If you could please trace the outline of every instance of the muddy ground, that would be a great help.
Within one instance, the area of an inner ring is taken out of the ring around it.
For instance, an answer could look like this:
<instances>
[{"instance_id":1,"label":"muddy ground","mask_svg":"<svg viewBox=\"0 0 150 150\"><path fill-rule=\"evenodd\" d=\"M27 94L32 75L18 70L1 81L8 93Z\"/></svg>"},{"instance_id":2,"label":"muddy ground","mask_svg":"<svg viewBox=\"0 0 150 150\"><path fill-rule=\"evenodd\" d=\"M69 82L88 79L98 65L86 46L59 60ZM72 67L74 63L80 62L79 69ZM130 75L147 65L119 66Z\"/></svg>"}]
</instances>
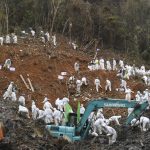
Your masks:
<instances>
[{"instance_id":1,"label":"muddy ground","mask_svg":"<svg viewBox=\"0 0 150 150\"><path fill-rule=\"evenodd\" d=\"M27 107L31 110L31 101L34 99L38 107L42 108L44 96L46 95L50 98L50 102L54 105L56 98L61 97L68 96L68 90L66 84L67 79L71 75L75 75L78 79L85 75L88 79L89 86L81 88L82 93L80 96L72 95L70 97L70 102L75 112L77 107L77 103L76 98L86 105L88 103L88 99L92 99L101 97L120 98L125 98L124 94L114 90L119 87L120 80L116 76L116 71L109 72L105 71L88 71L87 65L94 55L93 50L86 51L82 49L76 51L67 43L67 39L60 36L58 40L58 45L55 49L50 43L45 45L35 40L26 41L20 40L18 45L5 45L0 47L0 64L4 63L6 58L10 58L13 62L12 66L16 68L16 72L11 72L7 70L0 70L0 91L2 96L10 81L14 81L17 87L17 98L22 94L25 94ZM18 108L17 104L9 101L5 101L1 99L0 102L0 120L4 122L6 135L5 140L0 143L0 149L13 150L52 150L65 150L78 149L82 150L85 149L89 150L93 149L98 150L104 149L117 150L128 149L132 150L145 149L149 149L150 145L149 143L150 137L149 132L140 134L142 133L138 129L134 129L129 128L128 130L123 127L115 127L118 133L118 138L116 143L112 146L108 146L108 140L104 135L97 138L89 137L89 140L75 143L69 143L66 141L57 140L50 137L45 131L43 122L34 122L30 119L26 119L18 116L17 112ZM95 93L95 88L93 84L95 77L99 76L102 83L102 87L104 87L106 78L112 79L113 92L109 93L105 93L103 88L100 93ZM143 91L146 87L139 78L133 78L127 82L131 89L135 91L139 90ZM98 55L103 57L106 59L112 59L112 57L117 59L121 58L125 59L123 54L116 54L108 50L100 52ZM112 114L126 116L126 110L122 109L105 109L104 112L106 117L108 117ZM25 87L19 76L21 73L26 80L28 74L32 82L35 92L32 92ZM78 60L80 61L81 70L79 74L74 73L74 62ZM67 75L62 83L56 78L62 71L66 71ZM133 99L135 94L131 95Z\"/></svg>"},{"instance_id":2,"label":"muddy ground","mask_svg":"<svg viewBox=\"0 0 150 150\"><path fill-rule=\"evenodd\" d=\"M0 120L4 120L3 121L5 125L5 138L4 140L0 142L0 149L3 150L73 150L84 150L82 149L88 150L92 150L90 149L97 150L142 150L140 149L148 150L150 147L150 131L143 133L137 128L126 128L122 126L121 127L115 126L114 127L117 131L118 135L117 142L109 147L108 142L108 138L107 140L106 136L102 135L98 137L90 137L86 140L81 142L69 143L67 141L54 139L48 135L44 128L44 123L42 122L35 122L30 119L26 119L21 117L17 115L17 109L18 107L16 103L8 101L2 101L1 99L0 114ZM149 110L146 115L146 117L150 115Z\"/></svg>"}]
</instances>

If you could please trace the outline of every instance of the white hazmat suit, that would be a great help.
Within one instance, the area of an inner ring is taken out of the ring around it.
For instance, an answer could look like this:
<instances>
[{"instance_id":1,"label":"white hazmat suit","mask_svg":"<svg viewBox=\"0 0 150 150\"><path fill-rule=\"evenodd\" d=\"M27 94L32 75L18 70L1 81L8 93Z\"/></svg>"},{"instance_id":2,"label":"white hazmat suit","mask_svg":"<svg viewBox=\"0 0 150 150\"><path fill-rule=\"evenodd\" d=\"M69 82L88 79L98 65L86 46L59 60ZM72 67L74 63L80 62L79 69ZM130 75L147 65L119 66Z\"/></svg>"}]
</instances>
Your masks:
<instances>
[{"instance_id":1,"label":"white hazmat suit","mask_svg":"<svg viewBox=\"0 0 150 150\"><path fill-rule=\"evenodd\" d=\"M100 83L100 81L97 77L94 82L94 83L96 87L96 91L99 92L99 87L103 88L102 87Z\"/></svg>"},{"instance_id":2,"label":"white hazmat suit","mask_svg":"<svg viewBox=\"0 0 150 150\"><path fill-rule=\"evenodd\" d=\"M28 108L27 108L23 106L19 105L19 108L18 113L22 115L25 114L25 115L28 119L29 117L30 119L29 112Z\"/></svg>"},{"instance_id":3,"label":"white hazmat suit","mask_svg":"<svg viewBox=\"0 0 150 150\"><path fill-rule=\"evenodd\" d=\"M60 111L55 108L54 109L53 115L54 119L54 122L57 127L61 122L61 118L62 116Z\"/></svg>"},{"instance_id":4,"label":"white hazmat suit","mask_svg":"<svg viewBox=\"0 0 150 150\"><path fill-rule=\"evenodd\" d=\"M25 106L25 97L24 96L20 96L18 100L19 104L23 106Z\"/></svg>"},{"instance_id":5,"label":"white hazmat suit","mask_svg":"<svg viewBox=\"0 0 150 150\"><path fill-rule=\"evenodd\" d=\"M116 142L117 134L116 130L115 129L111 127L106 125L107 124L102 124L102 127L104 131L107 135L109 138L109 145L110 145Z\"/></svg>"},{"instance_id":6,"label":"white hazmat suit","mask_svg":"<svg viewBox=\"0 0 150 150\"><path fill-rule=\"evenodd\" d=\"M111 91L111 81L107 79L106 80L105 91Z\"/></svg>"},{"instance_id":7,"label":"white hazmat suit","mask_svg":"<svg viewBox=\"0 0 150 150\"><path fill-rule=\"evenodd\" d=\"M146 117L141 116L140 119L140 125L141 131L148 131L148 130L150 127L150 119Z\"/></svg>"}]
</instances>

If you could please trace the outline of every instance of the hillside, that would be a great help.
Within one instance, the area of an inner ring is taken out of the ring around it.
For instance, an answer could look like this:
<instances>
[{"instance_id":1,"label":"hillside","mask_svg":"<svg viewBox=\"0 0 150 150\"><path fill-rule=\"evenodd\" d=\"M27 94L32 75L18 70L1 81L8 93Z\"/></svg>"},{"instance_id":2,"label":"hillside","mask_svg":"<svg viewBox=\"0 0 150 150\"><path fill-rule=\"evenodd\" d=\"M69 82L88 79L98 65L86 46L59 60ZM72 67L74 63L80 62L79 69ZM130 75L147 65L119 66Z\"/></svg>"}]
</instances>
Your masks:
<instances>
[{"instance_id":1,"label":"hillside","mask_svg":"<svg viewBox=\"0 0 150 150\"><path fill-rule=\"evenodd\" d=\"M80 96L72 95L70 97L70 104L75 112L77 107L77 101L74 100L79 100L86 105L88 100L97 98L102 97L114 98L119 99L119 98L124 99L126 94L115 91L120 86L120 79L116 75L116 71L89 71L88 64L92 59L91 55L89 55L82 49L78 50L74 50L67 42L68 40L61 36L58 40L58 45L55 49L52 45L48 44L45 45L34 39L27 41L20 40L18 45L9 45L0 46L0 64L4 64L5 60L9 57L12 61L12 66L16 68L15 72L6 70L0 70L0 91L2 96L10 81L14 81L18 89L17 96L18 98L21 94L25 94L28 109L31 107L31 101L34 99L38 107L42 109L44 96L46 95L50 98L50 102L55 106L55 100L59 97L63 97L68 96L66 82L71 75L75 75L79 79L84 76L87 77L89 83L87 87L82 87ZM11 115L8 113L13 113L13 119L16 124L22 128L27 129L25 130L18 131L18 132L23 135L30 131L29 129L31 126L31 133L35 131L32 129L36 126L43 129L44 126L40 124L35 124L31 121L23 120L17 117L16 116L17 108L16 104L6 101L1 101L2 107L1 105L2 110L6 108L6 114L2 111L4 116L6 115L5 120L10 119L11 121ZM146 87L139 78L131 78L127 83L135 93L132 96L133 100L137 90L143 91ZM98 55L105 58L105 60L114 58L118 59L123 57L119 54L116 54L108 50L102 50ZM27 90L20 77L21 73L25 79L29 76L32 82L35 92L31 92L30 90ZM126 116L126 110L122 109L114 109L113 111L110 109L105 109L104 114L108 116L112 115L112 112L117 115ZM48 150L52 145L51 149L62 149L57 145L57 141L52 141L50 146L47 139L37 139L39 146L43 141L43 145L48 144ZM103 90L99 93L96 92L94 84L94 80L97 76L101 79ZM112 92L105 93L104 89L106 77L112 81ZM76 74L74 70L74 64L77 59L80 63L80 73ZM62 82L58 80L58 76L63 71L67 72L67 76L65 78ZM35 144L37 142L30 134L26 136L26 141L33 140ZM15 127L15 139L13 145L17 140L21 141L18 137L17 133L17 127ZM71 148L80 146L82 150L83 146L81 142L80 144L76 145L69 145ZM97 141L93 141L93 143L88 146L94 147L95 143L96 142L95 150L98 145ZM27 147L32 145L27 142ZM16 144L20 147L20 142ZM65 149L69 149L67 144ZM136 132L133 136L137 136ZM93 55L92 48L91 50L90 50ZM132 137L128 138L132 140ZM46 149L46 145L43 149ZM64 142L62 145L65 146ZM10 132L13 133L13 130Z\"/></svg>"},{"instance_id":2,"label":"hillside","mask_svg":"<svg viewBox=\"0 0 150 150\"><path fill-rule=\"evenodd\" d=\"M87 77L89 84L87 87L82 88L81 96L78 97L79 100L83 101L86 96L91 99L99 97L122 98L126 97L124 94L116 92L115 89L119 87L120 83L120 79L116 75L116 71L107 72L109 71L89 71L88 67L88 63L92 60L92 57L87 54L82 50L75 50L67 43L67 39L63 39L62 36L58 41L58 45L55 49L49 44L46 45L39 43L39 41L33 39L25 42L21 40L18 45L2 46L0 48L1 53L0 56L0 64L4 64L5 60L9 57L12 61L12 65L17 70L14 72L6 70L0 70L1 76L1 82L0 86L1 94L4 93L5 88L8 86L10 81L14 81L18 88L18 96L24 93L27 99L27 104L28 102L30 106L31 99L35 99L37 103L40 108L45 95L46 95L50 98L51 103L54 104L54 102L58 97L62 97L67 96L67 91L66 82L71 75L75 75L80 80L83 76ZM145 89L144 85L141 80L137 78L133 78L127 82L133 91L141 90L141 91ZM31 80L35 90L35 92L30 92L32 91L27 90L20 77L19 76L21 73L26 80L28 74ZM100 51L99 56L110 60L114 57L115 58L115 53L106 50L104 51ZM103 90L98 94L95 89L94 80L97 76L101 79ZM112 89L114 91L106 94L104 91L105 82L106 78L110 79L112 82ZM80 63L80 73L77 75L74 70L74 64L78 59ZM67 72L67 75L62 83L58 80L58 76L63 71ZM119 54L117 54L116 59L119 60ZM134 93L131 97L134 98ZM71 103L73 99L71 96ZM90 95L90 97L87 96Z\"/></svg>"}]
</instances>

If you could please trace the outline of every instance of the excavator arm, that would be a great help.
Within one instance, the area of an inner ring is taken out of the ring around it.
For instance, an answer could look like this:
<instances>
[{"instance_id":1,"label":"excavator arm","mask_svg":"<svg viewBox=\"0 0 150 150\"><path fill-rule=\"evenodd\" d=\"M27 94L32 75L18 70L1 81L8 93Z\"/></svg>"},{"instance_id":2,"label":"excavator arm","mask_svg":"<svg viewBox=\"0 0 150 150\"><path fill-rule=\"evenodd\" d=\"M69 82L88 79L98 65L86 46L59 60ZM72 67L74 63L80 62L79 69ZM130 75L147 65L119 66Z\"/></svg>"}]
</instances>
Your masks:
<instances>
[{"instance_id":1,"label":"excavator arm","mask_svg":"<svg viewBox=\"0 0 150 150\"><path fill-rule=\"evenodd\" d=\"M76 132L81 135L82 135L82 138L86 137L86 135L88 131L88 129L86 129L83 131L82 132L84 125L85 127L85 124L91 112L100 108L134 108L132 112L127 118L126 125L129 125L131 121L133 118L137 118L140 117L140 116L146 109L148 105L148 102L145 102L141 104L137 104L137 102L133 100L129 102L130 101L120 99L116 100L112 99L106 100L108 99L96 99L98 100L93 100L89 102L84 113L84 114L81 119L79 123L76 128Z\"/></svg>"},{"instance_id":2,"label":"excavator arm","mask_svg":"<svg viewBox=\"0 0 150 150\"><path fill-rule=\"evenodd\" d=\"M133 108L133 110L132 112L127 118L125 125L130 125L131 120L134 118L139 119L140 116L144 113L146 109L149 105L147 101L146 101L141 104L137 104L137 102L133 100L130 102L126 100L119 99L113 100L115 99L99 99L95 100L92 100L89 102L83 115L80 121L75 128L75 126L60 126L50 125L46 125L46 129L50 134L52 136L58 138L64 138L68 140L69 141L79 141L86 138L89 130L90 129L91 121L88 122L87 120L92 111L96 110L100 108Z\"/></svg>"},{"instance_id":3,"label":"excavator arm","mask_svg":"<svg viewBox=\"0 0 150 150\"><path fill-rule=\"evenodd\" d=\"M114 100L108 99L110 100L104 99L99 99L97 100L93 100L89 102L84 113L84 114L81 119L78 125L77 126L76 131L79 132L80 132L89 116L91 112L100 108L134 108L136 104L136 101L132 101L130 102L126 100L116 100L112 99Z\"/></svg>"}]
</instances>

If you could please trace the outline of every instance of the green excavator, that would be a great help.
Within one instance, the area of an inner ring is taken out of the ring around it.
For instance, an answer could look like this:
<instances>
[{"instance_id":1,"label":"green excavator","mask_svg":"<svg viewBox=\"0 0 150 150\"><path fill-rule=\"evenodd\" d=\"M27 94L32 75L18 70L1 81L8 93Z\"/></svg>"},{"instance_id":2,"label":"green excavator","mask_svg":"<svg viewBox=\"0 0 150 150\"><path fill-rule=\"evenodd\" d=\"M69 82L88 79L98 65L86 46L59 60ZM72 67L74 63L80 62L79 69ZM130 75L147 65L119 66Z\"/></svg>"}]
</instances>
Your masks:
<instances>
[{"instance_id":1,"label":"green excavator","mask_svg":"<svg viewBox=\"0 0 150 150\"><path fill-rule=\"evenodd\" d=\"M149 105L147 101L145 101L142 103L138 103L134 100L129 101L121 99L114 100L116 99L99 99L95 100L92 100L88 103L85 111L81 118L79 123L75 125L76 124L72 122L76 122L77 116L76 114L72 113L69 116L68 122L66 126L47 125L46 124L46 129L52 137L61 138L67 139L67 140L71 142L78 141L85 139L88 136L91 123L92 122L88 121L88 118L92 111L94 111L101 108L133 108L133 110L130 115L126 118L125 126L129 126L133 118L139 119L140 117L146 110Z\"/></svg>"}]
</instances>

